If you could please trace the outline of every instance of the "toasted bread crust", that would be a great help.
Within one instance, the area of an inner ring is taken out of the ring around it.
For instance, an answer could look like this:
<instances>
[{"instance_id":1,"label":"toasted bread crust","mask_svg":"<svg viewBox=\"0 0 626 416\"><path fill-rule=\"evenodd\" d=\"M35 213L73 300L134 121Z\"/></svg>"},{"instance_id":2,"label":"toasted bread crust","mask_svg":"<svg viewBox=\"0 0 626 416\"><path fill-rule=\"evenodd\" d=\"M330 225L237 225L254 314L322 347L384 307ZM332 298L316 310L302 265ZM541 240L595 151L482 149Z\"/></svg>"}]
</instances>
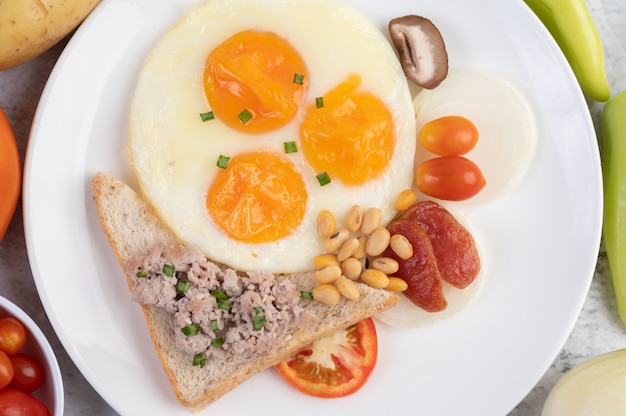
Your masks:
<instances>
[{"instance_id":1,"label":"toasted bread crust","mask_svg":"<svg viewBox=\"0 0 626 416\"><path fill-rule=\"evenodd\" d=\"M226 361L211 361L203 368L191 366L192 357L175 348L173 323L169 313L158 307L141 305L155 350L167 377L178 400L190 410L199 411L233 389L254 374L281 362L315 340L375 314L396 304L400 298L393 293L359 284L360 301L343 300L333 308L319 303L313 303L311 309L317 319L310 325L303 328L294 323L283 329L280 336L290 337L282 351L272 354L246 353L232 356ZM129 187L113 177L98 172L92 180L93 193L102 228L122 269L128 259L146 255L155 243L179 243L173 233L164 225L150 205L142 197ZM315 285L312 271L280 277L292 279L302 290L311 290ZM131 277L126 274L127 282L131 291Z\"/></svg>"}]
</instances>

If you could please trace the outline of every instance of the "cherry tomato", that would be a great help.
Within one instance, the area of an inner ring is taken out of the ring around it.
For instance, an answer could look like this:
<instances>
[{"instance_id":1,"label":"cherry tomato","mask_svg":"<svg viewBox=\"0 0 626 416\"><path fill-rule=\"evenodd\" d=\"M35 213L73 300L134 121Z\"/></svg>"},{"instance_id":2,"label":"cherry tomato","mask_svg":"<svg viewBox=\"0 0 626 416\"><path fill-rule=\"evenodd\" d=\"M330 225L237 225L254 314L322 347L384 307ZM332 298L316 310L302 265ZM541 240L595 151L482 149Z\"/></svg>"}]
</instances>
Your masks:
<instances>
[{"instance_id":1,"label":"cherry tomato","mask_svg":"<svg viewBox=\"0 0 626 416\"><path fill-rule=\"evenodd\" d=\"M416 175L416 183L419 190L425 194L442 200L459 201L468 199L479 193L486 186L486 181L479 167L470 160L461 156L442 156L427 160L418 167Z\"/></svg>"},{"instance_id":2,"label":"cherry tomato","mask_svg":"<svg viewBox=\"0 0 626 416\"><path fill-rule=\"evenodd\" d=\"M479 134L475 125L467 118L460 116L453 115L451 116L446 116L430 121L424 125L420 133L420 142L427 150L438 155L444 156L453 155L462 155L467 153L474 148L478 140Z\"/></svg>"},{"instance_id":3,"label":"cherry tomato","mask_svg":"<svg viewBox=\"0 0 626 416\"><path fill-rule=\"evenodd\" d=\"M0 317L0 349L9 355L15 354L23 348L27 340L27 330L21 321L16 318L8 316Z\"/></svg>"},{"instance_id":4,"label":"cherry tomato","mask_svg":"<svg viewBox=\"0 0 626 416\"><path fill-rule=\"evenodd\" d=\"M12 218L18 202L20 190L21 178L21 170L18 149L12 129L8 120L2 109L0 107L0 185L0 225L0 239L1 241Z\"/></svg>"},{"instance_id":5,"label":"cherry tomato","mask_svg":"<svg viewBox=\"0 0 626 416\"><path fill-rule=\"evenodd\" d=\"M24 392L11 388L0 390L0 416L50 416L50 412L44 404L36 398Z\"/></svg>"},{"instance_id":6,"label":"cherry tomato","mask_svg":"<svg viewBox=\"0 0 626 416\"><path fill-rule=\"evenodd\" d=\"M21 353L19 353L10 357L14 370L14 376L8 387L12 387L28 393L35 391L43 384L45 376L44 370L40 363L33 357L29 355Z\"/></svg>"},{"instance_id":7,"label":"cherry tomato","mask_svg":"<svg viewBox=\"0 0 626 416\"><path fill-rule=\"evenodd\" d=\"M378 350L377 337L375 325L370 317L343 330L338 331L332 335L317 340L288 359L276 366L279 374L291 385L302 392L316 397L329 398L342 397L352 394L363 386L369 377L376 363Z\"/></svg>"},{"instance_id":8,"label":"cherry tomato","mask_svg":"<svg viewBox=\"0 0 626 416\"><path fill-rule=\"evenodd\" d=\"M0 389L4 388L10 383L13 378L14 374L14 369L10 358L7 354L0 350Z\"/></svg>"}]
</instances>

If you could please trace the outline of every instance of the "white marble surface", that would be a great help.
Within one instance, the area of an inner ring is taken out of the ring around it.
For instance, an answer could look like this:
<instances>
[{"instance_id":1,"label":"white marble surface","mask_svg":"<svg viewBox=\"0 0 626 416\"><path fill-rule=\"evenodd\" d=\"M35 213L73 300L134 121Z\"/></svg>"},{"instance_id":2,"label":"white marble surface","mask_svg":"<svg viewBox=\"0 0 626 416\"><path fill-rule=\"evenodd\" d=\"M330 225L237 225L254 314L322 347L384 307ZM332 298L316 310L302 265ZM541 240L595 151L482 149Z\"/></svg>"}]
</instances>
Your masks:
<instances>
[{"instance_id":1,"label":"white marble surface","mask_svg":"<svg viewBox=\"0 0 626 416\"><path fill-rule=\"evenodd\" d=\"M570 336L551 366L535 387L509 415L514 416L540 415L542 405L549 391L563 373L582 361L595 355L626 346L626 329L617 316L612 284L604 251L601 247L597 265L590 291L578 320ZM22 210L19 206L7 234L0 244L0 293L22 307L40 325L51 341L60 363L66 389L65 416L88 415L113 415L117 414L92 388L74 365L57 338L46 316L38 297L29 266L22 227ZM48 77L67 40L66 39L36 59L20 66L0 73L0 106L4 109L12 124L17 138L22 162L25 154L30 128L39 99ZM626 89L626 3L622 0L586 0L603 39L606 53L606 68L613 94ZM589 106L599 137L601 133L599 120L603 105L590 101Z\"/></svg>"}]
</instances>

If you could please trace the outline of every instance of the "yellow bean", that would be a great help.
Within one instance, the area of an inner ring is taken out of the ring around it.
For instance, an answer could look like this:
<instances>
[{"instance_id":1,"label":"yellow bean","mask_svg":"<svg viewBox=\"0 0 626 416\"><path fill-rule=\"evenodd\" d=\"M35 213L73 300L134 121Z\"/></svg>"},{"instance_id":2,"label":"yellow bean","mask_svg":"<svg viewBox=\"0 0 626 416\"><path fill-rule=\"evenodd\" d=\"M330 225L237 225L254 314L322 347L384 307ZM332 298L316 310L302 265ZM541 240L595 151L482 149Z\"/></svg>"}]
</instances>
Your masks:
<instances>
[{"instance_id":1,"label":"yellow bean","mask_svg":"<svg viewBox=\"0 0 626 416\"><path fill-rule=\"evenodd\" d=\"M390 240L390 245L393 251L401 258L406 260L413 256L413 249L412 245L408 239L404 236L400 234L394 234Z\"/></svg>"},{"instance_id":2,"label":"yellow bean","mask_svg":"<svg viewBox=\"0 0 626 416\"><path fill-rule=\"evenodd\" d=\"M351 237L344 242L339 250L337 254L337 259L341 262L351 257L355 253L359 246L359 240L355 237Z\"/></svg>"},{"instance_id":3,"label":"yellow bean","mask_svg":"<svg viewBox=\"0 0 626 416\"><path fill-rule=\"evenodd\" d=\"M341 269L344 276L351 280L358 280L360 276L362 269L362 264L360 260L354 257L350 257L341 263Z\"/></svg>"},{"instance_id":4,"label":"yellow bean","mask_svg":"<svg viewBox=\"0 0 626 416\"><path fill-rule=\"evenodd\" d=\"M372 287L380 289L384 288L388 286L389 280L388 276L382 272L378 270L374 269L367 269L362 272L360 277L363 282L368 285Z\"/></svg>"},{"instance_id":5,"label":"yellow bean","mask_svg":"<svg viewBox=\"0 0 626 416\"><path fill-rule=\"evenodd\" d=\"M358 300L360 295L359 290L356 284L351 280L345 277L341 277L335 282L336 286L341 294L348 299L353 300Z\"/></svg>"},{"instance_id":6,"label":"yellow bean","mask_svg":"<svg viewBox=\"0 0 626 416\"><path fill-rule=\"evenodd\" d=\"M312 294L314 299L329 306L333 306L339 303L341 295L337 287L333 285L329 284L321 284L313 289Z\"/></svg>"},{"instance_id":7,"label":"yellow bean","mask_svg":"<svg viewBox=\"0 0 626 416\"><path fill-rule=\"evenodd\" d=\"M321 210L317 216L317 232L320 238L327 238L335 232L336 228L336 221L334 215L330 211L326 210Z\"/></svg>"},{"instance_id":8,"label":"yellow bean","mask_svg":"<svg viewBox=\"0 0 626 416\"><path fill-rule=\"evenodd\" d=\"M399 265L397 261L391 258L387 257L379 257L372 260L371 265L372 268L379 270L388 275L392 274L397 272L399 268Z\"/></svg>"},{"instance_id":9,"label":"yellow bean","mask_svg":"<svg viewBox=\"0 0 626 416\"><path fill-rule=\"evenodd\" d=\"M361 232L367 235L371 233L379 227L381 223L382 219L382 213L380 209L374 207L368 209L364 214L363 220L361 226Z\"/></svg>"},{"instance_id":10,"label":"yellow bean","mask_svg":"<svg viewBox=\"0 0 626 416\"><path fill-rule=\"evenodd\" d=\"M398 211L403 211L410 207L417 199L417 195L412 189L408 189L401 192L398 196L395 203L395 209Z\"/></svg>"},{"instance_id":11,"label":"yellow bean","mask_svg":"<svg viewBox=\"0 0 626 416\"><path fill-rule=\"evenodd\" d=\"M337 280L341 276L342 272L340 266L329 266L316 270L314 273L314 277L317 282L321 284L331 283Z\"/></svg>"},{"instance_id":12,"label":"yellow bean","mask_svg":"<svg viewBox=\"0 0 626 416\"><path fill-rule=\"evenodd\" d=\"M346 216L345 225L348 230L352 232L358 231L361 227L363 220L363 210L359 205L355 205L351 207Z\"/></svg>"},{"instance_id":13,"label":"yellow bean","mask_svg":"<svg viewBox=\"0 0 626 416\"><path fill-rule=\"evenodd\" d=\"M348 230L343 229L334 233L327 238L325 243L325 247L328 252L333 252L337 251L350 236L350 234Z\"/></svg>"},{"instance_id":14,"label":"yellow bean","mask_svg":"<svg viewBox=\"0 0 626 416\"><path fill-rule=\"evenodd\" d=\"M337 259L337 255L333 253L326 253L319 255L315 256L313 260L315 270L316 269L320 269L325 267L333 265L338 266L342 263Z\"/></svg>"},{"instance_id":15,"label":"yellow bean","mask_svg":"<svg viewBox=\"0 0 626 416\"><path fill-rule=\"evenodd\" d=\"M396 277L389 277L388 280L388 285L384 288L387 290L397 292L402 292L406 290L407 290L408 286L407 282L404 280L400 278Z\"/></svg>"},{"instance_id":16,"label":"yellow bean","mask_svg":"<svg viewBox=\"0 0 626 416\"><path fill-rule=\"evenodd\" d=\"M389 246L390 240L390 232L385 228L378 228L370 235L366 243L366 253L371 256L377 256L381 254Z\"/></svg>"},{"instance_id":17,"label":"yellow bean","mask_svg":"<svg viewBox=\"0 0 626 416\"><path fill-rule=\"evenodd\" d=\"M369 237L364 235L359 237L358 236L359 246L355 252L353 253L352 257L359 259L361 259L365 258L367 254L366 251L366 245L368 238Z\"/></svg>"}]
</instances>

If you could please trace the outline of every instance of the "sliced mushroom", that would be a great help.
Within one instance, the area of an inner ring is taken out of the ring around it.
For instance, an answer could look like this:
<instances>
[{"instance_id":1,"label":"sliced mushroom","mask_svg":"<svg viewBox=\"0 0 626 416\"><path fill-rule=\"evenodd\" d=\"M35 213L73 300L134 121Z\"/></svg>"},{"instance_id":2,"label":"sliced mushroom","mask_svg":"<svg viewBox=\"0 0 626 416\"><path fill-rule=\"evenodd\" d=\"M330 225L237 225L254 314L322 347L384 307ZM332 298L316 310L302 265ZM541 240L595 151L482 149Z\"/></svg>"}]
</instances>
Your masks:
<instances>
[{"instance_id":1,"label":"sliced mushroom","mask_svg":"<svg viewBox=\"0 0 626 416\"><path fill-rule=\"evenodd\" d=\"M443 38L439 30L429 19L414 15L410 15L393 19L389 22L389 30L391 38L400 56L401 65L407 78L418 86L428 89L432 89L439 85L446 77L448 72L448 57Z\"/></svg>"}]
</instances>

